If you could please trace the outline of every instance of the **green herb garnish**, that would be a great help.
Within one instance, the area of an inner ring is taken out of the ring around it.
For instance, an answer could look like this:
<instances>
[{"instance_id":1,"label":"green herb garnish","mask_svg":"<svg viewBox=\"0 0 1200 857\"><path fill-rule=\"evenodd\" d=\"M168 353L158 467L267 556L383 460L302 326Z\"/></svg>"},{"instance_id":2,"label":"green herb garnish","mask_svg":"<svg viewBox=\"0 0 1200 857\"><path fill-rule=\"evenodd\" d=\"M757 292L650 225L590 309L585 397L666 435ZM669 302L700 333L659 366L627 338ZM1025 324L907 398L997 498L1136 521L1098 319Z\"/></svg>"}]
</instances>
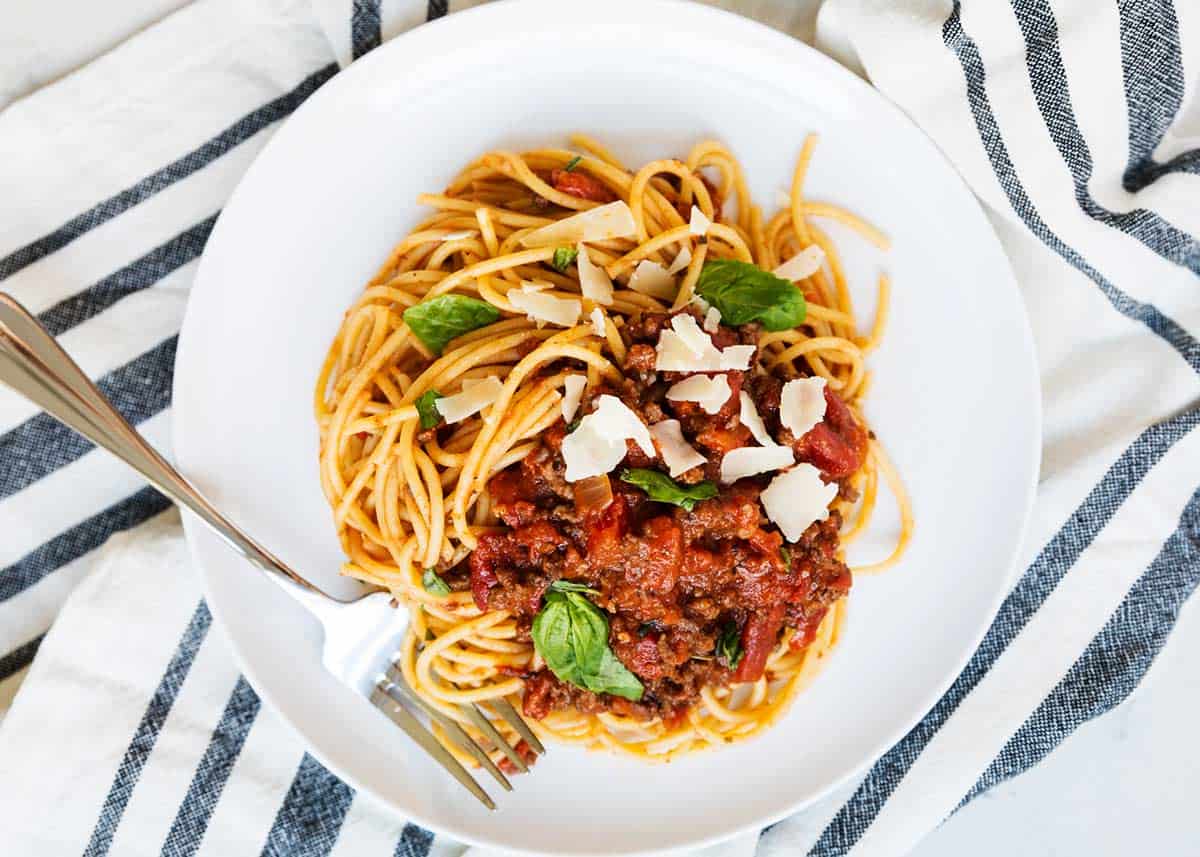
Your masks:
<instances>
[{"instance_id":1,"label":"green herb garnish","mask_svg":"<svg viewBox=\"0 0 1200 857\"><path fill-rule=\"evenodd\" d=\"M443 398L442 394L432 389L422 394L414 403L419 415L419 421L422 429L433 429L442 422L442 416L435 404L438 399Z\"/></svg>"},{"instance_id":2,"label":"green herb garnish","mask_svg":"<svg viewBox=\"0 0 1200 857\"><path fill-rule=\"evenodd\" d=\"M565 273L568 267L575 262L578 255L578 249L564 246L555 249L551 263L553 267L561 273Z\"/></svg>"},{"instance_id":3,"label":"green herb garnish","mask_svg":"<svg viewBox=\"0 0 1200 857\"><path fill-rule=\"evenodd\" d=\"M561 680L596 693L608 693L637 701L643 696L644 688L640 680L615 657L608 645L609 624L605 614L580 593L574 591L564 592L552 590L546 593L544 605L532 623L532 636L535 647L553 673Z\"/></svg>"},{"instance_id":4,"label":"green herb garnish","mask_svg":"<svg viewBox=\"0 0 1200 857\"><path fill-rule=\"evenodd\" d=\"M548 588L553 591L566 593L573 592L594 595L599 594L597 590L577 582L560 579L551 583Z\"/></svg>"},{"instance_id":5,"label":"green herb garnish","mask_svg":"<svg viewBox=\"0 0 1200 857\"><path fill-rule=\"evenodd\" d=\"M705 481L692 485L680 485L668 476L656 470L637 468L624 470L620 475L621 481L640 487L651 500L676 505L690 512L699 501L716 497L718 493L716 486L711 481Z\"/></svg>"},{"instance_id":6,"label":"green herb garnish","mask_svg":"<svg viewBox=\"0 0 1200 857\"><path fill-rule=\"evenodd\" d=\"M797 286L751 264L736 260L722 259L704 262L695 290L706 301L720 311L722 324L736 326L759 320L767 331L780 331L794 328L803 322L806 316L806 303L802 292Z\"/></svg>"},{"instance_id":7,"label":"green herb garnish","mask_svg":"<svg viewBox=\"0 0 1200 857\"><path fill-rule=\"evenodd\" d=\"M581 161L582 156L576 155L567 163L564 169L567 172L573 172Z\"/></svg>"},{"instance_id":8,"label":"green herb garnish","mask_svg":"<svg viewBox=\"0 0 1200 857\"><path fill-rule=\"evenodd\" d=\"M718 638L716 645L716 654L720 657L724 658L730 669L735 670L743 657L744 653L741 643L741 634L735 623L731 621L727 624Z\"/></svg>"},{"instance_id":9,"label":"green herb garnish","mask_svg":"<svg viewBox=\"0 0 1200 857\"><path fill-rule=\"evenodd\" d=\"M501 315L495 306L481 300L456 294L447 294L417 304L404 311L403 318L411 330L430 351L439 355L449 341L466 333L497 321Z\"/></svg>"},{"instance_id":10,"label":"green herb garnish","mask_svg":"<svg viewBox=\"0 0 1200 857\"><path fill-rule=\"evenodd\" d=\"M786 571L790 573L791 571L791 551L786 545L782 545L780 549L782 559L785 565Z\"/></svg>"},{"instance_id":11,"label":"green herb garnish","mask_svg":"<svg viewBox=\"0 0 1200 857\"><path fill-rule=\"evenodd\" d=\"M431 594L442 596L446 596L450 594L451 590L447 583L439 576L434 568L430 567L425 569L422 576L422 584L424 589Z\"/></svg>"}]
</instances>

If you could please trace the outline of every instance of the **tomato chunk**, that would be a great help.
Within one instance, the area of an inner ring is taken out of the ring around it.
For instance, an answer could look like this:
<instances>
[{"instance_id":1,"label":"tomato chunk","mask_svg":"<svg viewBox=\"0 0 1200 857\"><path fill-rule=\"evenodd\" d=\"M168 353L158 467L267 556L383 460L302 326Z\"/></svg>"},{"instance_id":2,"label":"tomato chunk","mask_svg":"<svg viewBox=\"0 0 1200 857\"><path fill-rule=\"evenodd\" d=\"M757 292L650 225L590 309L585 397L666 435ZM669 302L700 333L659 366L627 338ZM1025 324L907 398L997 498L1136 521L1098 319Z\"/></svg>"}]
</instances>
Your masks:
<instances>
[{"instance_id":1,"label":"tomato chunk","mask_svg":"<svg viewBox=\"0 0 1200 857\"><path fill-rule=\"evenodd\" d=\"M779 602L764 611L752 615L747 621L742 633L743 656L734 675L734 681L740 682L755 681L763 675L767 660L776 643L779 632L782 628L786 607L785 603Z\"/></svg>"},{"instance_id":2,"label":"tomato chunk","mask_svg":"<svg viewBox=\"0 0 1200 857\"><path fill-rule=\"evenodd\" d=\"M597 179L587 174L575 171L569 172L563 169L554 169L551 174L551 184L558 191L582 199L605 203L615 201L616 195L605 185Z\"/></svg>"},{"instance_id":3,"label":"tomato chunk","mask_svg":"<svg viewBox=\"0 0 1200 857\"><path fill-rule=\"evenodd\" d=\"M856 472L862 465L867 449L867 433L858 423L850 410L835 392L826 387L824 392L826 403L825 419L792 444L800 461L813 464L830 480L842 479Z\"/></svg>"}]
</instances>

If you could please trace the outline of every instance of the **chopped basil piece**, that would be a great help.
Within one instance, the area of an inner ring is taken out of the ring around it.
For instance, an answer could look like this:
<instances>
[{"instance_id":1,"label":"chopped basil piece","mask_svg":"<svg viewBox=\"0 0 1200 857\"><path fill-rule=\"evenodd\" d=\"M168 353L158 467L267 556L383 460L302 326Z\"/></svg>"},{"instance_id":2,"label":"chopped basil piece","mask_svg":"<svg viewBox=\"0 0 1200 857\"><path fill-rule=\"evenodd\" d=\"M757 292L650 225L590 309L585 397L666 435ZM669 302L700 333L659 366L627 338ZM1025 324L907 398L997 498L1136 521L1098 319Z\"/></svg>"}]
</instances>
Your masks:
<instances>
[{"instance_id":1,"label":"chopped basil piece","mask_svg":"<svg viewBox=\"0 0 1200 857\"><path fill-rule=\"evenodd\" d=\"M652 501L669 503L679 506L687 511L691 511L699 501L716 497L718 493L716 486L711 481L705 481L692 485L680 485L667 475L655 470L638 468L624 470L620 476L621 481L640 487Z\"/></svg>"},{"instance_id":2,"label":"chopped basil piece","mask_svg":"<svg viewBox=\"0 0 1200 857\"><path fill-rule=\"evenodd\" d=\"M582 156L576 155L568 162L564 168L566 172L573 172L581 161Z\"/></svg>"},{"instance_id":3,"label":"chopped basil piece","mask_svg":"<svg viewBox=\"0 0 1200 857\"><path fill-rule=\"evenodd\" d=\"M442 416L435 404L437 400L443 397L441 393L431 389L422 394L414 403L419 415L420 424L422 429L429 429L434 428L442 422Z\"/></svg>"},{"instance_id":4,"label":"chopped basil piece","mask_svg":"<svg viewBox=\"0 0 1200 857\"><path fill-rule=\"evenodd\" d=\"M791 558L791 551L786 545L782 545L780 549L782 559L785 565L786 571L790 573L792 569Z\"/></svg>"},{"instance_id":5,"label":"chopped basil piece","mask_svg":"<svg viewBox=\"0 0 1200 857\"><path fill-rule=\"evenodd\" d=\"M565 273L569 266L575 262L578 255L578 249L564 246L555 249L551 263L553 267L561 273Z\"/></svg>"},{"instance_id":6,"label":"chopped basil piece","mask_svg":"<svg viewBox=\"0 0 1200 857\"><path fill-rule=\"evenodd\" d=\"M797 286L751 264L736 260L720 259L705 262L696 285L696 293L720 312L722 325L737 326L758 320L767 331L780 331L795 328L806 319L806 304L803 294Z\"/></svg>"},{"instance_id":7,"label":"chopped basil piece","mask_svg":"<svg viewBox=\"0 0 1200 857\"><path fill-rule=\"evenodd\" d=\"M609 624L605 614L580 593L575 591L563 592L551 589L546 595L544 605L533 620L532 637L536 649L553 673L561 680L596 693L609 693L635 701L640 699L644 691L643 684L613 654L608 644Z\"/></svg>"},{"instance_id":8,"label":"chopped basil piece","mask_svg":"<svg viewBox=\"0 0 1200 857\"><path fill-rule=\"evenodd\" d=\"M724 628L716 643L716 654L725 660L731 670L735 670L740 662L744 654L741 644L741 635L736 624L731 621Z\"/></svg>"},{"instance_id":9,"label":"chopped basil piece","mask_svg":"<svg viewBox=\"0 0 1200 857\"><path fill-rule=\"evenodd\" d=\"M424 589L431 594L442 596L446 596L450 594L451 590L444 580L439 576L434 568L430 567L425 569L422 576L422 584Z\"/></svg>"},{"instance_id":10,"label":"chopped basil piece","mask_svg":"<svg viewBox=\"0 0 1200 857\"><path fill-rule=\"evenodd\" d=\"M404 311L403 316L405 322L422 343L435 354L440 354L449 341L466 333L497 321L500 316L499 309L483 300L455 294L446 294L417 304Z\"/></svg>"},{"instance_id":11,"label":"chopped basil piece","mask_svg":"<svg viewBox=\"0 0 1200 857\"><path fill-rule=\"evenodd\" d=\"M551 583L548 588L553 591L560 592L574 592L594 595L599 594L597 590L577 582L560 579Z\"/></svg>"}]
</instances>

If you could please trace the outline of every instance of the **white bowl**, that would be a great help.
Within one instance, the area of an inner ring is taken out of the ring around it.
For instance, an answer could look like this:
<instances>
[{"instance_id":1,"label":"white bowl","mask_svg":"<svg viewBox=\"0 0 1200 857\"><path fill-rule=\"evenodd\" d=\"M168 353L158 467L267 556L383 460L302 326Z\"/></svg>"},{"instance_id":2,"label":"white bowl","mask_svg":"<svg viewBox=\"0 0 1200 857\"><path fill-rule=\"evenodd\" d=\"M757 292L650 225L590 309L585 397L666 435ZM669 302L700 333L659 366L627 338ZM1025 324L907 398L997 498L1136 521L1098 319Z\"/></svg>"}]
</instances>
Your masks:
<instances>
[{"instance_id":1,"label":"white bowl","mask_svg":"<svg viewBox=\"0 0 1200 857\"><path fill-rule=\"evenodd\" d=\"M536 0L457 13L386 44L322 87L284 124L248 172L214 227L190 301L176 365L174 436L179 466L228 513L296 568L325 583L333 582L342 558L318 481L311 387L342 315L390 248L423 214L413 200L420 191L438 191L467 160L490 148L562 144L572 130L596 135L633 163L684 152L697 139L719 137L742 159L757 201L772 211L807 132L821 133L807 192L859 212L891 235L895 248L886 258L848 232L831 227L847 257L859 314L871 319L877 271L891 272L895 291L885 344L869 360L875 376L866 411L911 491L917 524L911 549L901 565L881 577L855 581L846 636L823 673L777 726L753 741L659 766L557 746L489 814L368 705L320 669L317 625L192 519L185 524L212 606L254 688L292 725L320 760L351 785L419 824L475 844L555 854L621 854L709 843L793 813L873 761L929 710L972 653L1007 588L1032 497L1039 449L1039 398L1031 339L1019 296L1002 251L974 199L928 139L876 91L802 44L745 19L697 5L623 0L598 7ZM894 535L895 514L885 503L870 538L850 559L877 557Z\"/></svg>"}]
</instances>

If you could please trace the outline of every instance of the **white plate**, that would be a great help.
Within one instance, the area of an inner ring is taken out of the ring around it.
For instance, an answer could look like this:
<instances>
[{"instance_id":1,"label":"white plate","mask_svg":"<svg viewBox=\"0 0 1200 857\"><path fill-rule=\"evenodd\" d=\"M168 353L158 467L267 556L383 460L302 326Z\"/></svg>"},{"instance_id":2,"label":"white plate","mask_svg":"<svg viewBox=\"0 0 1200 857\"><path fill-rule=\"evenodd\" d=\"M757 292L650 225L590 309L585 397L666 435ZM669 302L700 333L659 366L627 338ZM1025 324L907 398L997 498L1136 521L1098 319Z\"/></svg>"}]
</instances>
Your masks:
<instances>
[{"instance_id":1,"label":"white plate","mask_svg":"<svg viewBox=\"0 0 1200 857\"><path fill-rule=\"evenodd\" d=\"M1035 484L1039 437L1039 393L1027 321L1006 260L972 196L929 141L877 92L801 43L742 18L691 4L611 2L600 15L593 8L540 0L458 13L386 44L325 85L287 121L247 173L210 237L189 306L176 365L174 439L180 469L283 559L322 582L333 581L342 558L318 481L311 387L340 318L389 249L424 214L413 202L418 192L439 190L463 164L488 148L563 143L571 130L593 133L632 162L683 152L697 139L719 137L741 157L759 203L772 210L808 131L822 134L807 190L865 215L893 237L895 250L885 259L855 237L838 230L863 318L872 317L875 272L885 267L895 279L893 307L885 344L869 361L875 373L868 414L907 482L917 517L916 535L904 564L882 577L855 581L846 636L826 670L781 723L758 740L658 767L552 745L548 757L488 814L392 726L320 669L317 625L191 519L186 528L213 608L254 688L291 724L319 759L350 784L418 823L473 843L556 854L619 854L707 843L788 815L871 762L919 720L959 671L989 624L1007 586ZM896 517L886 509L878 523L879 538L851 555L860 559L883 550Z\"/></svg>"}]
</instances>

